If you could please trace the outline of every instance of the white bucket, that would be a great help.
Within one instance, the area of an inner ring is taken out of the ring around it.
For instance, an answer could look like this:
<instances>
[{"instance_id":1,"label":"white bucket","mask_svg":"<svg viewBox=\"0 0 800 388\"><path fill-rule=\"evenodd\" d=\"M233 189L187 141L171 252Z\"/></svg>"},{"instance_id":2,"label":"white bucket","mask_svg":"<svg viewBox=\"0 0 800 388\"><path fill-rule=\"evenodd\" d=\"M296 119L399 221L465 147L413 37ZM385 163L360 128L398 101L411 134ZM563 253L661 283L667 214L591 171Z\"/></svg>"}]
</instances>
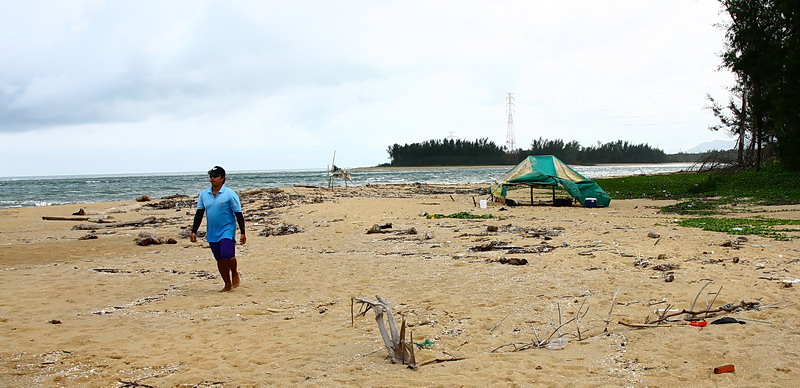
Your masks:
<instances>
[{"instance_id":1,"label":"white bucket","mask_svg":"<svg viewBox=\"0 0 800 388\"><path fill-rule=\"evenodd\" d=\"M483 209L487 208L487 202L489 201L485 200L481 200L479 201L480 207L481 208Z\"/></svg>"}]
</instances>

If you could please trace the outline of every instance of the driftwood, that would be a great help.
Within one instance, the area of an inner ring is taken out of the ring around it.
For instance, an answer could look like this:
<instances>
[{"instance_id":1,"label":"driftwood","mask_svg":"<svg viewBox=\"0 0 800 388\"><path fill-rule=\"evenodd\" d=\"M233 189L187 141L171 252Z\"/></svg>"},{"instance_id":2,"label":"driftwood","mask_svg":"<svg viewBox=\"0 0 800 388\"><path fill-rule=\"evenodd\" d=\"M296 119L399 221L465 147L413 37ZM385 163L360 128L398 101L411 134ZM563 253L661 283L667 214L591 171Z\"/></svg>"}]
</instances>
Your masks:
<instances>
[{"instance_id":1,"label":"driftwood","mask_svg":"<svg viewBox=\"0 0 800 388\"><path fill-rule=\"evenodd\" d=\"M82 217L84 216L76 217L71 217L49 216L42 216L42 220L55 221L86 221L96 223L110 223L109 219L114 218L106 215L107 216L91 217Z\"/></svg>"},{"instance_id":2,"label":"driftwood","mask_svg":"<svg viewBox=\"0 0 800 388\"><path fill-rule=\"evenodd\" d=\"M644 324L630 323L623 321L619 321L618 323L624 326L625 326L633 328L646 328L665 327L670 327L673 325L667 324Z\"/></svg>"},{"instance_id":3,"label":"driftwood","mask_svg":"<svg viewBox=\"0 0 800 388\"><path fill-rule=\"evenodd\" d=\"M419 364L419 366L429 365L429 364L446 362L453 361L458 361L466 359L462 357L452 357L450 358L439 358L428 360Z\"/></svg>"},{"instance_id":4,"label":"driftwood","mask_svg":"<svg viewBox=\"0 0 800 388\"><path fill-rule=\"evenodd\" d=\"M151 224L156 223L156 217L148 217L140 220L128 221L94 225L88 224L79 224L72 227L73 230L95 230L109 228L125 227L138 226L142 226L146 224Z\"/></svg>"},{"instance_id":5,"label":"driftwood","mask_svg":"<svg viewBox=\"0 0 800 388\"><path fill-rule=\"evenodd\" d=\"M65 221L89 221L90 217L68 217L46 216L42 216L42 220L46 220Z\"/></svg>"},{"instance_id":6,"label":"driftwood","mask_svg":"<svg viewBox=\"0 0 800 388\"><path fill-rule=\"evenodd\" d=\"M370 310L374 310L376 321L390 359L392 363L406 365L412 369L417 369L413 346L413 337L406 341L405 336L405 319L403 318L400 329L398 330L393 314L392 308L388 300L376 295L377 301L353 297L351 299L351 325L355 316L364 316ZM354 314L354 305L355 301L361 303L358 314ZM384 311L389 327L388 333L384 319Z\"/></svg>"}]
</instances>

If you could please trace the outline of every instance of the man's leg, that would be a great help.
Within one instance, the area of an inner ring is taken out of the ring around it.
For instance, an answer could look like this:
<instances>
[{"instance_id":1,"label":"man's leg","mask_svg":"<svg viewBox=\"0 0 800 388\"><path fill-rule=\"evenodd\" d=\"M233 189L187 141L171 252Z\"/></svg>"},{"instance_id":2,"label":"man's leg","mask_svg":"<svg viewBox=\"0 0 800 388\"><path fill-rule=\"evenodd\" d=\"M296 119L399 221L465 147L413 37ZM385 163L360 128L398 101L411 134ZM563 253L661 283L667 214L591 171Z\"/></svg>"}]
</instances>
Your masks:
<instances>
[{"instance_id":1,"label":"man's leg","mask_svg":"<svg viewBox=\"0 0 800 388\"><path fill-rule=\"evenodd\" d=\"M229 260L230 264L229 266L231 274L231 278L232 282L231 284L232 288L237 288L240 284L240 277L237 268L237 262L235 257Z\"/></svg>"},{"instance_id":2,"label":"man's leg","mask_svg":"<svg viewBox=\"0 0 800 388\"><path fill-rule=\"evenodd\" d=\"M232 259L221 259L217 260L217 264L219 272L220 273L225 284L225 287L220 292L230 291L232 288L232 283L230 273L230 268L231 264L230 263Z\"/></svg>"}]
</instances>

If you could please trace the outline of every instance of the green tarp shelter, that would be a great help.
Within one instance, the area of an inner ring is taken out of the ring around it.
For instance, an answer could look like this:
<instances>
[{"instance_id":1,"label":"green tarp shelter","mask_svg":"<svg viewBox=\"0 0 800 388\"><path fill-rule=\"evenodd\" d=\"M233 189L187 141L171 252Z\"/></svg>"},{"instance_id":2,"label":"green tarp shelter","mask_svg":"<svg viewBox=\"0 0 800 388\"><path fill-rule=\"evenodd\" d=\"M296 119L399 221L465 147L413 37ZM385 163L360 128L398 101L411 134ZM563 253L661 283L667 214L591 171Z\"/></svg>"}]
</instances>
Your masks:
<instances>
[{"instance_id":1,"label":"green tarp shelter","mask_svg":"<svg viewBox=\"0 0 800 388\"><path fill-rule=\"evenodd\" d=\"M490 189L493 196L505 199L507 192L507 187L513 185L542 186L560 186L582 205L586 205L586 198L595 198L597 207L608 207L611 199L598 184L577 172L553 155L530 155L505 175L497 179L496 183Z\"/></svg>"}]
</instances>

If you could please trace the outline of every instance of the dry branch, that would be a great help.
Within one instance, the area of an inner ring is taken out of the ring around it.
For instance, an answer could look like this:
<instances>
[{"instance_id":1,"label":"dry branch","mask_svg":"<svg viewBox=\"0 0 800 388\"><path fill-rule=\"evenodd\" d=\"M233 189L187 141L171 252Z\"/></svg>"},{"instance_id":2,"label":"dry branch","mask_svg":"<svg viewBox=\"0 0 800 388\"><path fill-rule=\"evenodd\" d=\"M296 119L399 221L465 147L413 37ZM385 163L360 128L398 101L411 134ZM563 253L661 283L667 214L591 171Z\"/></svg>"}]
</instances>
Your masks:
<instances>
[{"instance_id":1,"label":"dry branch","mask_svg":"<svg viewBox=\"0 0 800 388\"><path fill-rule=\"evenodd\" d=\"M351 322L354 321L353 310L353 303L357 302L361 303L359 311L355 316L364 316L370 310L375 311L375 318L390 359L393 363L406 365L412 369L417 369L412 340L406 341L405 336L405 319L402 320L400 329L398 330L391 305L389 301L377 295L376 294L377 301L353 297L351 299ZM388 322L389 330L388 332L386 326ZM384 321L384 311L386 316Z\"/></svg>"},{"instance_id":2,"label":"dry branch","mask_svg":"<svg viewBox=\"0 0 800 388\"><path fill-rule=\"evenodd\" d=\"M69 217L47 216L42 216L42 220L46 220L65 221L89 221L90 217Z\"/></svg>"},{"instance_id":3,"label":"dry branch","mask_svg":"<svg viewBox=\"0 0 800 388\"><path fill-rule=\"evenodd\" d=\"M419 364L419 366L429 365L429 364L445 362L454 361L458 361L463 360L466 358L452 357L450 358L438 358L430 360L428 360Z\"/></svg>"},{"instance_id":4,"label":"dry branch","mask_svg":"<svg viewBox=\"0 0 800 388\"><path fill-rule=\"evenodd\" d=\"M149 217L139 220L118 222L112 223L95 225L85 224L79 224L72 227L73 230L94 230L110 228L121 227L142 226L146 224L153 224L157 222L156 217Z\"/></svg>"}]
</instances>

